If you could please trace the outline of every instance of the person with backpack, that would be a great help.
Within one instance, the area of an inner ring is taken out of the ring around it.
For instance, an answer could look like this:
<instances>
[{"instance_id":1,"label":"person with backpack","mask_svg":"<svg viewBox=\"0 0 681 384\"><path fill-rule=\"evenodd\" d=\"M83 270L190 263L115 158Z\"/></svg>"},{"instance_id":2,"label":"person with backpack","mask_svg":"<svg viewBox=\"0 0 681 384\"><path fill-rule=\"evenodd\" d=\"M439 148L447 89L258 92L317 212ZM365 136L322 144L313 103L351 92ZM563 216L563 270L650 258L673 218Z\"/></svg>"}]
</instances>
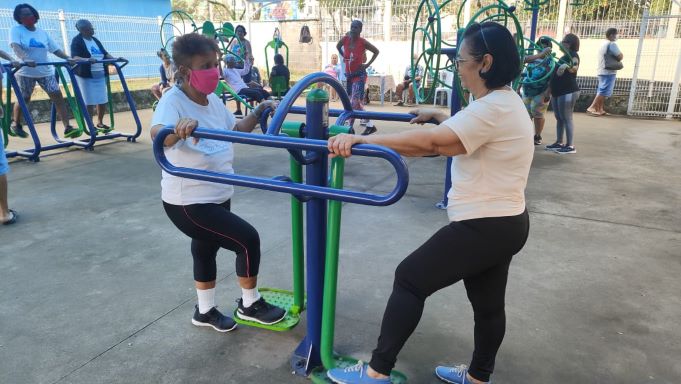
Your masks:
<instances>
[{"instance_id":1,"label":"person with backpack","mask_svg":"<svg viewBox=\"0 0 681 384\"><path fill-rule=\"evenodd\" d=\"M347 81L347 91L350 96L353 109L363 111L364 109L362 102L364 97L365 86L367 79L367 69L377 58L379 51L375 46L360 36L362 31L363 25L360 20L352 20L350 31L342 38L338 42L336 47L345 64L345 74ZM370 120L366 122L366 128L362 135L369 135L376 132L377 129ZM368 62L364 63L364 59L367 50L373 53L372 57ZM349 119L348 121L351 127L355 119Z\"/></svg>"},{"instance_id":2,"label":"person with backpack","mask_svg":"<svg viewBox=\"0 0 681 384\"><path fill-rule=\"evenodd\" d=\"M616 43L618 31L616 28L609 28L606 32L606 39L602 45L598 52L599 57L597 70L598 80L598 85L597 94L592 103L587 109L587 114L594 116L603 116L607 114L604 109L605 100L612 95L614 87L617 69L608 68L606 64L606 56L609 55L613 57L619 62L623 60L623 55Z\"/></svg>"}]
</instances>

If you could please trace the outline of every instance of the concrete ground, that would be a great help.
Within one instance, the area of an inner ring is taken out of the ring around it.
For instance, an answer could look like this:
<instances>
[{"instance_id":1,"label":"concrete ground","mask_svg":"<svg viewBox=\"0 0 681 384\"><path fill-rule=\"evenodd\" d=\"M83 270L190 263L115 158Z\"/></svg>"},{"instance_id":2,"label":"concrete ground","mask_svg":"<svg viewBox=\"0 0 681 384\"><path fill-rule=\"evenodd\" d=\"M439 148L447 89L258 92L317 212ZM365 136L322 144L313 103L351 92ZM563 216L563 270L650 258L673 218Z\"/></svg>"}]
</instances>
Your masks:
<instances>
[{"instance_id":1,"label":"concrete ground","mask_svg":"<svg viewBox=\"0 0 681 384\"><path fill-rule=\"evenodd\" d=\"M160 171L152 156L148 132L151 111L143 110L145 131L138 143L98 144L94 152L71 150L43 157L39 164L12 159L9 177L10 205L20 213L19 224L0 228L0 383L304 383L308 380L290 374L289 356L305 333L305 321L287 334L243 327L227 335L190 325L195 300L188 240L167 219L160 203ZM681 122L638 120L616 117L596 118L575 114L577 155L559 155L537 148L527 190L531 224L530 240L511 265L507 298L507 333L497 359L494 383L681 383L681 172ZM433 207L441 197L445 162L443 158L408 158L411 180L408 192L397 204L385 208L344 205L335 350L367 360L374 346L396 264L446 222L446 213ZM472 312L461 283L430 297L422 321L401 354L397 367L415 383L438 383L431 372L436 364L468 363L472 349ZM232 209L260 230L263 248L261 286L291 288L288 195L237 187ZM394 183L388 163L352 157L346 167L346 188L387 192ZM273 176L287 173L287 152L239 145L235 167L238 173ZM231 252L220 251L217 300L222 310L231 312L239 295ZM406 124L378 122L380 133L406 129ZM548 116L545 141L554 139L554 118ZM392 111L399 109L371 104L371 110ZM130 115L118 114L120 128Z\"/></svg>"}]
</instances>

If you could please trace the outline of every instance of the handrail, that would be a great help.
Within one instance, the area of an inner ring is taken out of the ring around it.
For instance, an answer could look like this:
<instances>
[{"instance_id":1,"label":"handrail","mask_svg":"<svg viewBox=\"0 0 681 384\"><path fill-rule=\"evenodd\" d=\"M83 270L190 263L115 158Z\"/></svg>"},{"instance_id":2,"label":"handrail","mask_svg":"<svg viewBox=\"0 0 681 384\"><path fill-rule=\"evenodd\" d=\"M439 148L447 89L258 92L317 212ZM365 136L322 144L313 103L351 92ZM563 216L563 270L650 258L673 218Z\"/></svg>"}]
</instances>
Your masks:
<instances>
[{"instance_id":1,"label":"handrail","mask_svg":"<svg viewBox=\"0 0 681 384\"><path fill-rule=\"evenodd\" d=\"M406 162L394 151L384 147L373 145L357 145L352 147L352 155L383 158L393 166L397 175L397 183L391 192L386 195L378 195L354 191L340 190L329 187L316 186L258 177L222 173L211 171L179 167L169 163L165 155L163 143L166 137L174 132L173 126L167 126L159 131L153 142L153 149L156 160L163 170L175 176L193 179L287 193L296 195L368 205L379 206L385 206L397 202L406 192L409 177ZM260 135L249 133L201 128L197 128L191 135L196 138L215 140L277 148L313 151L328 154L327 141L307 139L291 138L282 136Z\"/></svg>"},{"instance_id":2,"label":"handrail","mask_svg":"<svg viewBox=\"0 0 681 384\"><path fill-rule=\"evenodd\" d=\"M287 93L280 103L267 129L267 135L278 135L285 117L297 99L309 85L320 82L326 83L336 90L339 96L345 111L352 111L350 99L340 82L328 74L321 72L316 72L306 76L296 83Z\"/></svg>"}]
</instances>

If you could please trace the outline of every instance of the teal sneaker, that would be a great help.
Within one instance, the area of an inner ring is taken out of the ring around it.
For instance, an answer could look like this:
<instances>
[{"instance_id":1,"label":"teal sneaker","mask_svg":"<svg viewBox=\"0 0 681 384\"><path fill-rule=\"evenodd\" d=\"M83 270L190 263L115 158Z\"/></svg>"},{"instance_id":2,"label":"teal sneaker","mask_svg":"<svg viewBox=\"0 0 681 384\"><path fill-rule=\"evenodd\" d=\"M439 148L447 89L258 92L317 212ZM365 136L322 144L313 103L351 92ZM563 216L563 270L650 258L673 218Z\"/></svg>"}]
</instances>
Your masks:
<instances>
[{"instance_id":1,"label":"teal sneaker","mask_svg":"<svg viewBox=\"0 0 681 384\"><path fill-rule=\"evenodd\" d=\"M391 382L390 378L378 379L372 378L367 375L366 371L369 365L360 361L357 364L346 368L336 368L328 370L327 373L328 378L335 383L340 384L390 384Z\"/></svg>"},{"instance_id":2,"label":"teal sneaker","mask_svg":"<svg viewBox=\"0 0 681 384\"><path fill-rule=\"evenodd\" d=\"M464 365L461 365L452 367L443 366L439 366L435 368L435 375L441 380L447 383L456 384L472 384L472 382L467 379L468 366Z\"/></svg>"}]
</instances>

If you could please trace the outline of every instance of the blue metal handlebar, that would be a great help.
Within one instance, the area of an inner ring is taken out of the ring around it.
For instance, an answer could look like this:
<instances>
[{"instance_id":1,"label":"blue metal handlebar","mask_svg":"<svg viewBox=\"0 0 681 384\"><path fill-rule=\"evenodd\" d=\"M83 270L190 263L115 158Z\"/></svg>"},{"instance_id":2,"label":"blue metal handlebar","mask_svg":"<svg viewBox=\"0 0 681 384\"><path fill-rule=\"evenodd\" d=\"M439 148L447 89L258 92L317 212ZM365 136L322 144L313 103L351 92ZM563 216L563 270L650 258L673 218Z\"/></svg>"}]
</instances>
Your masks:
<instances>
[{"instance_id":1,"label":"blue metal handlebar","mask_svg":"<svg viewBox=\"0 0 681 384\"><path fill-rule=\"evenodd\" d=\"M295 101L310 84L321 82L326 83L336 90L343 105L344 111L352 111L350 99L340 82L328 74L321 72L313 73L306 76L299 81L289 90L277 109L267 130L267 135L278 135L285 117Z\"/></svg>"},{"instance_id":2,"label":"blue metal handlebar","mask_svg":"<svg viewBox=\"0 0 681 384\"><path fill-rule=\"evenodd\" d=\"M123 64L118 67L122 68L129 64L129 60L125 59L117 58L113 59L105 59L93 61L89 60L90 59L75 60L73 67L80 65L87 64L95 64L99 63L106 64L114 64L121 63Z\"/></svg>"},{"instance_id":3,"label":"blue metal handlebar","mask_svg":"<svg viewBox=\"0 0 681 384\"><path fill-rule=\"evenodd\" d=\"M156 160L163 170L175 176L224 184L228 184L287 193L300 196L341 201L366 205L385 206L397 202L406 192L409 178L407 166L403 159L393 150L383 147L372 145L357 145L352 147L352 155L383 158L388 161L395 169L397 176L397 183L393 190L387 195L378 195L296 183L273 179L232 174L180 167L170 164L165 155L163 143L166 137L174 132L173 126L167 126L159 131L153 142L153 149ZM282 136L262 135L231 131L197 128L191 136L198 138L224 141L268 147L312 151L328 154L327 141L319 140L292 138Z\"/></svg>"}]
</instances>

